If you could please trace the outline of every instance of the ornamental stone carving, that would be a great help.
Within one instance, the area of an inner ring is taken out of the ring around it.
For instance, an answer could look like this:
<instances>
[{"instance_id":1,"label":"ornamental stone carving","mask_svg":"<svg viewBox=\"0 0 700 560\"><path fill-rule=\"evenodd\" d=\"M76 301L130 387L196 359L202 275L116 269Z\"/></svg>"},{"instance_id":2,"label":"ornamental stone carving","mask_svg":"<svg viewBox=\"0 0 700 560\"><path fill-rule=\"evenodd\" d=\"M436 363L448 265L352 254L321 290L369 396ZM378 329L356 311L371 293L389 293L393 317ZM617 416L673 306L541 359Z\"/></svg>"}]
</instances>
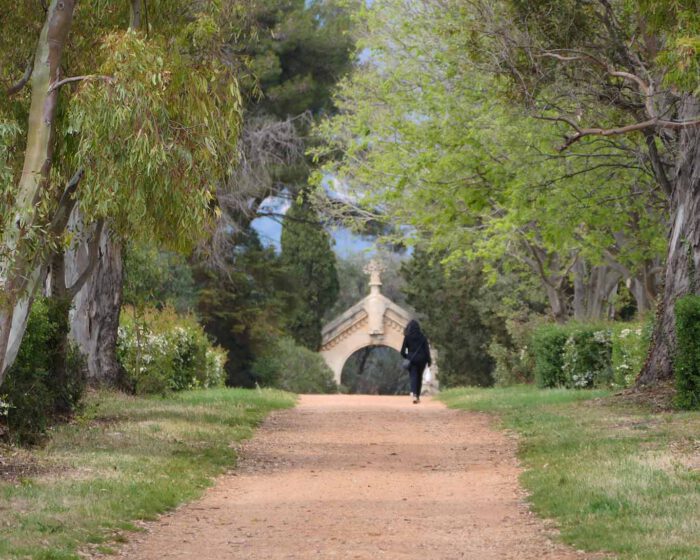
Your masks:
<instances>
[{"instance_id":1,"label":"ornamental stone carving","mask_svg":"<svg viewBox=\"0 0 700 560\"><path fill-rule=\"evenodd\" d=\"M407 324L413 317L411 313L396 304L381 293L381 275L386 269L379 261L373 260L365 267L364 272L369 275L370 294L322 328L322 342L320 352L333 372L336 382L340 383L343 366L351 355L362 348L370 346L387 346L400 351L403 340L403 332ZM434 392L438 389L436 354L431 346L431 352L433 356L432 381L426 384L424 393Z\"/></svg>"}]
</instances>

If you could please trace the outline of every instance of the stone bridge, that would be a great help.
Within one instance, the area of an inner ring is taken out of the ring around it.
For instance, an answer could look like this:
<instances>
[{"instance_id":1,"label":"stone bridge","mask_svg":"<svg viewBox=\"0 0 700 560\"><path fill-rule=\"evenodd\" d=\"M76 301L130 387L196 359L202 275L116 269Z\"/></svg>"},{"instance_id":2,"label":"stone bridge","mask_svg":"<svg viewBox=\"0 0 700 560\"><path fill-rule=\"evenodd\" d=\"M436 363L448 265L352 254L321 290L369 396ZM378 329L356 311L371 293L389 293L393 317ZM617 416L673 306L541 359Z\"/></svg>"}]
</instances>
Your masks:
<instances>
[{"instance_id":1,"label":"stone bridge","mask_svg":"<svg viewBox=\"0 0 700 560\"><path fill-rule=\"evenodd\" d=\"M403 331L409 321L413 318L412 314L395 303L381 293L381 277L382 267L377 261L371 261L365 269L366 273L370 275L370 294L362 300L323 327L320 353L333 372L336 382L340 385L343 366L351 355L362 348L374 346L387 346L400 352L403 341ZM432 380L428 383L424 383L423 393L435 392L438 388L437 375L437 354L431 345L431 355L434 363L431 368Z\"/></svg>"}]
</instances>

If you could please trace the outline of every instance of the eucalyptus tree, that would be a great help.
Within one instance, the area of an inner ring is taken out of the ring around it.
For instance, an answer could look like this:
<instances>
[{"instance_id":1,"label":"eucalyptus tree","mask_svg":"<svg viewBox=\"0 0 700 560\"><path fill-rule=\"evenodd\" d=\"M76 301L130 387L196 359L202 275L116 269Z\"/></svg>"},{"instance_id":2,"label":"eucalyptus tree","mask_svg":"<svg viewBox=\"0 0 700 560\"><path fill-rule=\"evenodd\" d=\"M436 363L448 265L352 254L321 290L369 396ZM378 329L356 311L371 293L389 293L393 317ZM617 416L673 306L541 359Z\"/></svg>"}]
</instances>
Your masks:
<instances>
[{"instance_id":1,"label":"eucalyptus tree","mask_svg":"<svg viewBox=\"0 0 700 560\"><path fill-rule=\"evenodd\" d=\"M220 28L222 3L195 3L173 0L154 2L53 1L44 15L41 4L4 16L4 29L27 29L20 24L45 19L35 47L34 67L21 82L28 88L10 87L13 99L0 102L4 147L2 214L4 218L0 251L0 274L4 282L0 324L0 352L3 374L12 363L22 336L33 298L46 277L49 262L74 241L67 227L70 215L80 211L79 230L99 238L106 223L115 237L142 239L180 249L188 248L210 226L215 183L225 180L232 164L230 156L240 128L240 98L233 73L221 57L227 30ZM93 269L99 254L97 242L89 243L86 268L77 274L78 283L66 288L71 297ZM66 278L57 258L51 284L63 284Z\"/></svg>"}]
</instances>

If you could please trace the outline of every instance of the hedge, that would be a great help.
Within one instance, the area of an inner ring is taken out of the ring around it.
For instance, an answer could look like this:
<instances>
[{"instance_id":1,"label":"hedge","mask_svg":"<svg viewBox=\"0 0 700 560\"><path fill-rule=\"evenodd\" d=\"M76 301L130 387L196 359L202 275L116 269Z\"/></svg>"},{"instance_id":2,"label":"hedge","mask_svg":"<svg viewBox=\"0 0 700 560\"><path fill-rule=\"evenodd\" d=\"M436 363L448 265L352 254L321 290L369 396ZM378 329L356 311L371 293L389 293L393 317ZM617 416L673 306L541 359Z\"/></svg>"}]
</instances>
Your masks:
<instances>
[{"instance_id":1,"label":"hedge","mask_svg":"<svg viewBox=\"0 0 700 560\"><path fill-rule=\"evenodd\" d=\"M676 331L676 350L674 358L674 370L677 390L676 399L678 407L686 409L700 409L700 296L691 295L679 298L675 305Z\"/></svg>"},{"instance_id":2,"label":"hedge","mask_svg":"<svg viewBox=\"0 0 700 560\"><path fill-rule=\"evenodd\" d=\"M649 322L635 323L585 324L587 323L547 324L536 328L532 336L532 351L535 361L535 380L538 386L544 388L554 387L587 388L601 386L627 387L633 382L641 368L647 353L650 338L651 326Z\"/></svg>"},{"instance_id":3,"label":"hedge","mask_svg":"<svg viewBox=\"0 0 700 560\"><path fill-rule=\"evenodd\" d=\"M333 377L333 373L319 354L299 345L291 337L280 337L267 347L263 354L257 357L252 366L252 371L258 383L263 386L277 388L296 393L338 393L338 387Z\"/></svg>"},{"instance_id":4,"label":"hedge","mask_svg":"<svg viewBox=\"0 0 700 560\"><path fill-rule=\"evenodd\" d=\"M137 394L160 393L190 389L221 386L224 382L224 370L227 354L224 350L213 345L195 318L190 315L178 315L171 307L162 310L150 309L135 316L132 308L126 308L121 313L117 351L117 355L125 374L125 383L128 389Z\"/></svg>"},{"instance_id":5,"label":"hedge","mask_svg":"<svg viewBox=\"0 0 700 560\"><path fill-rule=\"evenodd\" d=\"M86 366L83 358L72 343L67 350L66 363L61 365L59 361L63 359L60 346L68 330L66 302L37 297L30 312L26 329L16 360L10 368L0 389L0 430L12 441L31 444L39 441L53 421L60 417L68 416L78 408L86 385Z\"/></svg>"}]
</instances>

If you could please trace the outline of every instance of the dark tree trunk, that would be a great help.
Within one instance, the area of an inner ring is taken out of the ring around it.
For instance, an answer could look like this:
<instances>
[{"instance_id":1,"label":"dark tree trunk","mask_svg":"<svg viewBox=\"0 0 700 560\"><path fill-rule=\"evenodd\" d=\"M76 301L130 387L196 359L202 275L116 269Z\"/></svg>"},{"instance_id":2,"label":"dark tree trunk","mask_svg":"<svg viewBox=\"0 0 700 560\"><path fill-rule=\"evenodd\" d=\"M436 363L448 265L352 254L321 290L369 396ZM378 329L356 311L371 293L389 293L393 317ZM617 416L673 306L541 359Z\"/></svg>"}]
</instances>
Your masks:
<instances>
[{"instance_id":1,"label":"dark tree trunk","mask_svg":"<svg viewBox=\"0 0 700 560\"><path fill-rule=\"evenodd\" d=\"M70 345L68 336L69 330L69 315L71 303L66 283L63 251L57 251L52 255L50 263L49 287L48 294L50 298L50 314L57 331L54 338L56 346L53 355L52 373L54 386L61 388L66 387L68 375L68 358ZM70 412L70 403L62 401L56 403L56 411L62 413Z\"/></svg>"},{"instance_id":2,"label":"dark tree trunk","mask_svg":"<svg viewBox=\"0 0 700 560\"><path fill-rule=\"evenodd\" d=\"M637 380L637 385L648 385L672 378L673 374L672 362L675 349L675 325L674 306L677 299L685 294L698 292L695 279L700 261L700 133L697 128L687 128L680 132L677 161L670 204L671 222L663 296L658 312L649 355L645 364ZM695 97L686 96L682 102L678 117L682 120L696 118L700 110L700 104Z\"/></svg>"},{"instance_id":3,"label":"dark tree trunk","mask_svg":"<svg viewBox=\"0 0 700 560\"><path fill-rule=\"evenodd\" d=\"M94 385L115 385L119 383L121 370L117 359L116 350L122 294L123 272L121 243L110 234L106 227L101 233L99 245L99 259L92 275L75 297L71 325L71 336L87 359L89 382ZM86 248L80 247L73 256L71 268L82 270L87 256ZM74 270L68 272L76 274Z\"/></svg>"}]
</instances>

